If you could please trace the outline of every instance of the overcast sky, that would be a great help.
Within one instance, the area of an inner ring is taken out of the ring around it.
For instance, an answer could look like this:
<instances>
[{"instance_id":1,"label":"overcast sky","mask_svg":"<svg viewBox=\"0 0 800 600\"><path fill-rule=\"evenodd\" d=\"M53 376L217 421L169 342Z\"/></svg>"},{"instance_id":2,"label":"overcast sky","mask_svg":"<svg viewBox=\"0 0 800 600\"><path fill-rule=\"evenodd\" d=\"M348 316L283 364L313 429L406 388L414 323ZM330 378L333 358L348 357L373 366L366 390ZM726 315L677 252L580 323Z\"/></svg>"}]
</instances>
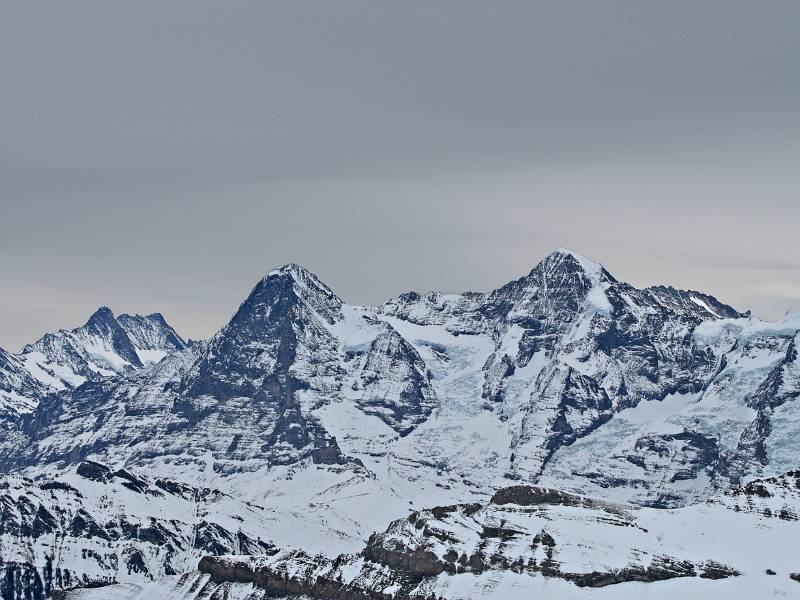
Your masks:
<instances>
[{"instance_id":1,"label":"overcast sky","mask_svg":"<svg viewBox=\"0 0 800 600\"><path fill-rule=\"evenodd\" d=\"M486 290L524 274L550 250L563 245L602 262L615 276L640 286L661 283L703 290L766 318L777 318L800 304L800 1L582 2L82 2L0 2L0 345L12 351L52 329L78 326L101 304L120 312L162 312L185 337L206 337L223 324L262 274L290 260L308 266L350 303L377 303L408 289Z\"/></svg>"}]
</instances>

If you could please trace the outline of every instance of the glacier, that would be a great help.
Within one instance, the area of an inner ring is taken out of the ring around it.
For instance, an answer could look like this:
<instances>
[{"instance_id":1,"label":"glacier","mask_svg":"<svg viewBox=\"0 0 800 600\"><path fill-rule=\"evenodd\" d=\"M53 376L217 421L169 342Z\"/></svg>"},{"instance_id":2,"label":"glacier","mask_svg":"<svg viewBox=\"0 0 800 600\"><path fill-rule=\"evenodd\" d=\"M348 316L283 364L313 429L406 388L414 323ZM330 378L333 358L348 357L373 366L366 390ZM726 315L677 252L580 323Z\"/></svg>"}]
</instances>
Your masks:
<instances>
[{"instance_id":1,"label":"glacier","mask_svg":"<svg viewBox=\"0 0 800 600\"><path fill-rule=\"evenodd\" d=\"M563 597L628 597L637 594L768 594L773 590L800 593L789 548L798 534L798 497L793 478L800 456L796 397L800 396L799 320L791 311L781 322L765 323L702 292L657 286L640 289L618 280L599 263L560 248L543 259L528 274L489 292L407 292L378 306L351 306L311 272L294 263L274 269L259 280L226 325L208 340L187 344L160 315L130 316L99 309L82 328L49 334L15 354L0 352L0 490L12 529L1 535L4 600L68 593L68 597L264 597L291 593L321 598L511 598L541 591ZM86 513L97 527L72 525ZM36 535L39 511L49 526ZM196 548L197 534L216 541Z\"/></svg>"}]
</instances>

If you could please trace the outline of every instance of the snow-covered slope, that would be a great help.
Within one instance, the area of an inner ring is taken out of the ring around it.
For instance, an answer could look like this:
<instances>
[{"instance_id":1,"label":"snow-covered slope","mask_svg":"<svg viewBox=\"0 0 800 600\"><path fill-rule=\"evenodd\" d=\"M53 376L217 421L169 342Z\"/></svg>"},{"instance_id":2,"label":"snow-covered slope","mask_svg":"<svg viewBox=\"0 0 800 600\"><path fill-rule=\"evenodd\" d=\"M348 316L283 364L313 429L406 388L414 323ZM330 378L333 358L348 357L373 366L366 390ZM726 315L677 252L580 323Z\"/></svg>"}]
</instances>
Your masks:
<instances>
[{"instance_id":1,"label":"snow-covered slope","mask_svg":"<svg viewBox=\"0 0 800 600\"><path fill-rule=\"evenodd\" d=\"M516 486L500 489L487 502L431 507L392 522L383 532L372 534L358 552L336 556L317 555L298 549L286 549L270 555L204 557L197 571L135 588L111 587L104 598L144 598L156 593L162 597L187 600L211 597L248 599L287 598L412 600L494 598L710 598L795 597L799 592L795 546L800 527L796 515L764 508L765 504L798 506L797 472L771 480L756 481L708 503L672 510L635 507L540 487ZM69 596L86 600L96 597L91 592Z\"/></svg>"},{"instance_id":2,"label":"snow-covered slope","mask_svg":"<svg viewBox=\"0 0 800 600\"><path fill-rule=\"evenodd\" d=\"M626 506L637 515L671 515L667 508L700 505L755 477L776 476L797 466L798 331L800 319L791 313L779 323L764 323L703 293L662 287L639 289L618 280L599 264L563 249L544 258L528 275L486 293L443 294L409 292L378 307L349 306L311 272L293 264L273 270L259 281L225 327L209 340L186 347L155 319L99 316L91 328L93 349L101 346L129 364L114 371L111 359L101 367L114 377L93 376L90 366L85 384L47 397L9 429L0 445L0 471L47 480L87 459L122 469L227 491L242 501L268 508L281 518L267 527L273 545L332 556L361 552L370 535L411 512L438 506L489 504L498 489L537 484ZM728 560L708 545L695 554L679 543L671 559L690 561L696 574L704 560ZM149 367L142 352L168 346L175 351ZM66 349L58 358L76 375L79 364ZM53 348L77 347L85 334L77 332ZM100 366L97 352L81 354L86 365ZM603 547L589 545L587 553L600 562ZM115 343L121 330L130 344ZM559 520L578 518L570 512L557 515ZM719 504L702 510L722 511Z\"/></svg>"},{"instance_id":3,"label":"snow-covered slope","mask_svg":"<svg viewBox=\"0 0 800 600\"><path fill-rule=\"evenodd\" d=\"M168 353L184 348L186 344L158 313L145 316L120 315L117 319L109 308L101 306L84 325L70 331L64 330L47 334L35 342L24 347L20 353L20 357L32 375L45 385L57 390L74 388L86 381L116 375L157 362Z\"/></svg>"},{"instance_id":4,"label":"snow-covered slope","mask_svg":"<svg viewBox=\"0 0 800 600\"><path fill-rule=\"evenodd\" d=\"M122 314L117 317L117 321L128 336L142 365L147 365L157 363L165 356L173 351L185 348L187 344L166 321L161 313L153 313L145 316Z\"/></svg>"},{"instance_id":5,"label":"snow-covered slope","mask_svg":"<svg viewBox=\"0 0 800 600\"><path fill-rule=\"evenodd\" d=\"M39 600L58 590L161 577L194 568L201 556L212 554L247 553L276 553L266 534L269 521L275 519L268 510L247 505L218 490L194 487L167 479L151 480L133 471L113 470L102 464L89 461L45 481L36 481L17 475L5 476L0 487L0 587L3 598L27 598Z\"/></svg>"},{"instance_id":6,"label":"snow-covered slope","mask_svg":"<svg viewBox=\"0 0 800 600\"><path fill-rule=\"evenodd\" d=\"M796 355L797 333L800 321L788 315L781 323L763 323L751 317L705 322L693 330L692 339L698 351L711 354L717 367L714 373L699 391L669 395L659 401L643 402L633 409L619 412L596 434L565 448L546 466L541 481L565 487L655 506L672 505L688 500L701 500L732 483L753 475L773 475L797 466L800 449L796 441L798 408L793 402L800 393L796 372L798 367Z\"/></svg>"},{"instance_id":7,"label":"snow-covered slope","mask_svg":"<svg viewBox=\"0 0 800 600\"><path fill-rule=\"evenodd\" d=\"M0 348L0 427L16 422L24 415L31 413L45 396L72 390L85 382L121 375L156 363L168 354L185 348L186 344L158 313L147 315L122 315L115 317L109 308L102 307L93 314L85 325L69 331L65 330L47 334L35 342L24 347L19 354L11 354Z\"/></svg>"},{"instance_id":8,"label":"snow-covered slope","mask_svg":"<svg viewBox=\"0 0 800 600\"><path fill-rule=\"evenodd\" d=\"M0 428L7 428L16 423L21 415L32 412L42 397L47 394L47 388L31 375L20 358L7 352L0 347Z\"/></svg>"}]
</instances>

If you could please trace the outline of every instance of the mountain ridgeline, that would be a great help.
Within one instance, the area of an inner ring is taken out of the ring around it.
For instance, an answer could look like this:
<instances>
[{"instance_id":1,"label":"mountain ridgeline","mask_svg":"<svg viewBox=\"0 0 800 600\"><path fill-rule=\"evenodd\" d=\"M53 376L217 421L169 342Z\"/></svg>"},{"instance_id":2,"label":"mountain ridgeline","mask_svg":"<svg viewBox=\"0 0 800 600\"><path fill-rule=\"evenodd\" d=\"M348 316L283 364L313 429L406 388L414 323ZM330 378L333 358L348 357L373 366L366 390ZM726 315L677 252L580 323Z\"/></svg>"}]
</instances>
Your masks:
<instances>
[{"instance_id":1,"label":"mountain ridgeline","mask_svg":"<svg viewBox=\"0 0 800 600\"><path fill-rule=\"evenodd\" d=\"M749 482L785 476L800 463L800 360L800 314L788 312L784 320L767 324L704 293L659 286L640 289L618 280L601 265L569 251L557 249L526 275L490 292L454 294L408 292L377 307L349 306L313 274L296 264L274 269L258 282L228 323L212 338L189 345L158 315L117 317L102 307L80 328L46 335L17 354L0 351L0 471L7 474L2 501L19 558L1 558L6 579L1 598L46 597L63 589L173 577L193 570L201 556L242 555L238 560L205 558L197 578L231 590L239 583L256 588L268 581L286 592L318 597L461 597L436 579L461 575L552 578L577 587L688 577L728 580L748 571L725 552L679 556L687 541L678 538L661 553L646 533L658 519L692 519L702 509L711 521L756 518L730 499ZM645 532L629 540L612 571L602 564L602 538L633 528ZM780 509L788 518L769 521L779 536L791 536L799 505L784 494ZM336 581L352 595L336 596L329 585L290 572L302 565ZM573 518L597 526L597 541L585 541L566 525ZM98 494L133 516L134 523L113 518ZM186 578L168 583L190 599ZM251 521L230 521L244 505ZM463 528L483 532L479 538L464 537ZM234 573L248 573L249 581L235 581Z\"/></svg>"}]
</instances>

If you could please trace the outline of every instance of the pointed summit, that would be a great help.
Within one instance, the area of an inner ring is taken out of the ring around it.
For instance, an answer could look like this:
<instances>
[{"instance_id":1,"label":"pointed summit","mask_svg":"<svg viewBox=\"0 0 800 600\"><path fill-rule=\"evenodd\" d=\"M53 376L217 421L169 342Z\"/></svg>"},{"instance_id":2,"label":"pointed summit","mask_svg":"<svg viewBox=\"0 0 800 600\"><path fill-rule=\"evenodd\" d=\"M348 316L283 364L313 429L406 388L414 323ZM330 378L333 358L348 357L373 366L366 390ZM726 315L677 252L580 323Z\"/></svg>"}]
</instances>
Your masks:
<instances>
[{"instance_id":1,"label":"pointed summit","mask_svg":"<svg viewBox=\"0 0 800 600\"><path fill-rule=\"evenodd\" d=\"M544 257L527 275L500 288L493 293L512 298L517 305L524 298L525 305L533 298L549 298L548 304L568 301L577 307L592 289L602 284L616 283L616 280L601 264L565 248L559 248Z\"/></svg>"},{"instance_id":2,"label":"pointed summit","mask_svg":"<svg viewBox=\"0 0 800 600\"><path fill-rule=\"evenodd\" d=\"M243 398L257 410L256 421L265 425L259 433L258 446L271 462L288 464L289 456L310 456L315 463L344 462L335 440L327 437L323 428L303 414L296 392L312 388L318 378L337 374L339 343L332 331L335 324L342 320L343 302L311 272L295 264L289 264L271 271L259 281L231 319L203 348L181 384L180 391L182 398L176 412L190 422L199 418L196 404L206 408L210 399L224 406Z\"/></svg>"},{"instance_id":3,"label":"pointed summit","mask_svg":"<svg viewBox=\"0 0 800 600\"><path fill-rule=\"evenodd\" d=\"M558 248L541 260L531 272L531 275L538 270L548 272L556 271L565 269L575 271L581 271L587 275L590 279L596 279L603 275L611 280L615 279L606 271L602 264L566 248Z\"/></svg>"},{"instance_id":4,"label":"pointed summit","mask_svg":"<svg viewBox=\"0 0 800 600\"><path fill-rule=\"evenodd\" d=\"M69 330L62 329L53 333L48 333L35 342L24 347L20 353L38 367L31 372L44 385L57 390L76 387L87 381L122 374L157 362L170 352L184 348L186 344L158 313L144 317L137 315L121 315L117 318L108 306L100 306L82 326Z\"/></svg>"},{"instance_id":5,"label":"pointed summit","mask_svg":"<svg viewBox=\"0 0 800 600\"><path fill-rule=\"evenodd\" d=\"M197 375L188 390L191 395L207 394L219 397L247 396L256 398L260 394L274 398L277 389L293 389L288 372L299 355L310 356L320 352L320 348L334 346L329 328L341 320L343 303L333 292L312 273L299 265L289 264L270 271L258 282L230 320L210 341L195 367Z\"/></svg>"},{"instance_id":6,"label":"pointed summit","mask_svg":"<svg viewBox=\"0 0 800 600\"><path fill-rule=\"evenodd\" d=\"M299 306L304 305L318 312L331 324L337 321L336 314L341 308L342 302L333 292L310 271L296 264L290 263L274 269L267 273L253 288L247 298L243 301L235 315L224 329L229 329L247 321L268 319L273 320L277 317L285 316Z\"/></svg>"},{"instance_id":7,"label":"pointed summit","mask_svg":"<svg viewBox=\"0 0 800 600\"><path fill-rule=\"evenodd\" d=\"M108 306L101 306L90 316L85 325L87 327L106 325L116 320L113 312Z\"/></svg>"},{"instance_id":8,"label":"pointed summit","mask_svg":"<svg viewBox=\"0 0 800 600\"><path fill-rule=\"evenodd\" d=\"M323 282L313 273L304 267L294 263L289 263L269 271L253 289L248 297L242 304L234 319L240 314L243 309L261 304L272 306L278 305L287 301L293 304L295 299L316 312L329 324L333 324L339 320L343 301Z\"/></svg>"},{"instance_id":9,"label":"pointed summit","mask_svg":"<svg viewBox=\"0 0 800 600\"><path fill-rule=\"evenodd\" d=\"M308 269L296 263L288 263L275 268L265 275L265 278L276 275L287 274L297 278L304 278L310 276L316 278L316 276Z\"/></svg>"},{"instance_id":10,"label":"pointed summit","mask_svg":"<svg viewBox=\"0 0 800 600\"><path fill-rule=\"evenodd\" d=\"M337 298L333 291L312 272L303 266L293 263L289 263L272 270L263 277L261 283L267 282L272 279L290 279L298 286L298 292L302 292L307 290L313 293L321 293L327 297ZM337 299L340 305L342 300Z\"/></svg>"},{"instance_id":11,"label":"pointed summit","mask_svg":"<svg viewBox=\"0 0 800 600\"><path fill-rule=\"evenodd\" d=\"M566 248L561 247L555 250L552 254L556 254L570 257L581 265L585 271L590 273L597 272L603 268L602 264Z\"/></svg>"},{"instance_id":12,"label":"pointed summit","mask_svg":"<svg viewBox=\"0 0 800 600\"><path fill-rule=\"evenodd\" d=\"M109 363L110 370L119 372L130 366L138 368L143 365L127 333L107 306L102 306L95 311L83 327L76 329L71 332L80 346L104 348L101 355L94 358L98 360L102 358ZM91 354L97 354L97 350L86 350ZM129 364L124 365L119 359Z\"/></svg>"},{"instance_id":13,"label":"pointed summit","mask_svg":"<svg viewBox=\"0 0 800 600\"><path fill-rule=\"evenodd\" d=\"M600 264L566 249L559 248L540 261L528 275L507 284L489 294L488 299L492 309L483 313L494 315L501 315L506 323L515 323L528 330L527 338L520 348L518 357L523 365L538 350L552 350L559 339L572 325L580 315L590 311L610 312L612 307L604 290L617 282Z\"/></svg>"}]
</instances>

